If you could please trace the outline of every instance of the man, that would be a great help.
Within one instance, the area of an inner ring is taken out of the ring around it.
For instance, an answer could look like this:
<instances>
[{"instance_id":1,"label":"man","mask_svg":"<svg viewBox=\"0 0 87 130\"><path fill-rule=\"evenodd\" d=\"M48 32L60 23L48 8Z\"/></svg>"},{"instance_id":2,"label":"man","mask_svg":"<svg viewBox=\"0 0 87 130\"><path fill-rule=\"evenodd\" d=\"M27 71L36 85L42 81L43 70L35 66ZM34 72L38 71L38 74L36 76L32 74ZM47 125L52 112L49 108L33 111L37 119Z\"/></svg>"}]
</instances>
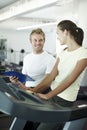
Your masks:
<instances>
[{"instance_id":1,"label":"man","mask_svg":"<svg viewBox=\"0 0 87 130\"><path fill-rule=\"evenodd\" d=\"M32 32L30 34L30 41L32 48L32 52L28 54L24 57L23 64L23 66L22 73L25 74L29 76L34 80L32 81L27 80L24 87L23 84L19 83L17 79L14 78L16 77L10 77L10 81L15 83L15 82L21 85L19 85L19 86L26 90L29 88L27 87L34 87L38 85L43 79L49 76L49 74L53 68L56 61L54 57L43 49L45 42L45 34L41 28L39 28L32 30Z\"/></svg>"}]
</instances>

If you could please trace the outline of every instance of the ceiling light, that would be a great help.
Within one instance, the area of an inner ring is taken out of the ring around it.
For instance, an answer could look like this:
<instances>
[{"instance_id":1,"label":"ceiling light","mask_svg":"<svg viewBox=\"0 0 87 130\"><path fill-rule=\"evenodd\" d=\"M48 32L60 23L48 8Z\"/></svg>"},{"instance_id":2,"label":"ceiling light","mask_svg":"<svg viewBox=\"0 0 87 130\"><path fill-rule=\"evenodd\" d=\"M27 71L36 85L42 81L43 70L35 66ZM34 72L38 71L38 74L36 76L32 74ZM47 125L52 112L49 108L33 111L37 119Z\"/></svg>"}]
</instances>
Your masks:
<instances>
[{"instance_id":1,"label":"ceiling light","mask_svg":"<svg viewBox=\"0 0 87 130\"><path fill-rule=\"evenodd\" d=\"M75 1L73 0L58 0L57 4L55 5L60 6L61 6L69 3Z\"/></svg>"},{"instance_id":2,"label":"ceiling light","mask_svg":"<svg viewBox=\"0 0 87 130\"><path fill-rule=\"evenodd\" d=\"M17 28L16 30L25 30L33 28L43 27L46 26L57 25L57 22L53 22L49 23L46 23L34 25L22 27Z\"/></svg>"}]
</instances>

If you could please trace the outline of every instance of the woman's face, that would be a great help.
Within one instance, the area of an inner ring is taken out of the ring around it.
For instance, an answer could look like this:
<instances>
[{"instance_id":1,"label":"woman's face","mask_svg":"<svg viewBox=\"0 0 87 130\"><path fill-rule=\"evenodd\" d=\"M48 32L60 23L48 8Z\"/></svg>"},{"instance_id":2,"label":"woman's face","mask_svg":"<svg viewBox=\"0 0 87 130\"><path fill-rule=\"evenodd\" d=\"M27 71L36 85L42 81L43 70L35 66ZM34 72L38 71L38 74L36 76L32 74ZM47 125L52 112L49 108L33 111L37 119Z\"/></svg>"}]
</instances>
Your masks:
<instances>
[{"instance_id":1,"label":"woman's face","mask_svg":"<svg viewBox=\"0 0 87 130\"><path fill-rule=\"evenodd\" d=\"M62 31L58 26L57 28L57 38L60 42L61 45L65 45L66 43L66 36L65 31Z\"/></svg>"},{"instance_id":2,"label":"woman's face","mask_svg":"<svg viewBox=\"0 0 87 130\"><path fill-rule=\"evenodd\" d=\"M31 44L34 52L37 53L41 53L43 51L44 41L45 43L43 36L44 35L38 34L33 34L31 37Z\"/></svg>"}]
</instances>

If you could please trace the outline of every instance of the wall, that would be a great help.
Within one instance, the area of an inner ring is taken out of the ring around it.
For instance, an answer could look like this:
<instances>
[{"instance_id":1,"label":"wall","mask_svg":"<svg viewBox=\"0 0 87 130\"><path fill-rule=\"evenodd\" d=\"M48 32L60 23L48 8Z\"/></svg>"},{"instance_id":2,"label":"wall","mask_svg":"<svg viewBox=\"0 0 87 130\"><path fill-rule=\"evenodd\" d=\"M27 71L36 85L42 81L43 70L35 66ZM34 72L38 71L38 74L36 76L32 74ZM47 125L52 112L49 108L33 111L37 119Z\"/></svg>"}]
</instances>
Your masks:
<instances>
[{"instance_id":1,"label":"wall","mask_svg":"<svg viewBox=\"0 0 87 130\"><path fill-rule=\"evenodd\" d=\"M23 56L32 51L31 46L29 43L29 34L31 30L27 31L16 31L4 30L0 30L0 38L6 38L7 40L7 51L8 53L7 58L8 62L12 62L19 63L19 62L22 57L21 53L20 52L22 48L23 50L24 48L25 52ZM60 9L57 11L57 10L55 11L54 9L54 13L57 13L58 15L57 15L57 20L60 21L60 19L66 19L66 18L70 19L75 20L76 23L77 21L78 26L82 27L84 31L84 39L83 44L87 49L87 31L86 26L87 28L87 21L86 23L87 19L86 15L87 5L87 0L75 0L75 2L73 6L69 6L74 10L67 11L63 10L65 8L57 6ZM45 50L46 50L54 55L56 55L56 49L57 47L57 52L59 51L61 47L59 46L58 45L58 40L56 40L56 28L52 30L50 29L48 30L44 29L45 33L46 33L46 37ZM11 53L11 49L15 50L13 51L15 52ZM60 14L58 14L58 11L60 12L59 13Z\"/></svg>"},{"instance_id":2,"label":"wall","mask_svg":"<svg viewBox=\"0 0 87 130\"><path fill-rule=\"evenodd\" d=\"M83 28L84 32L84 39L83 44L87 49L87 19L86 15L87 9L87 0L79 0L79 3L78 14L79 26Z\"/></svg>"}]
</instances>

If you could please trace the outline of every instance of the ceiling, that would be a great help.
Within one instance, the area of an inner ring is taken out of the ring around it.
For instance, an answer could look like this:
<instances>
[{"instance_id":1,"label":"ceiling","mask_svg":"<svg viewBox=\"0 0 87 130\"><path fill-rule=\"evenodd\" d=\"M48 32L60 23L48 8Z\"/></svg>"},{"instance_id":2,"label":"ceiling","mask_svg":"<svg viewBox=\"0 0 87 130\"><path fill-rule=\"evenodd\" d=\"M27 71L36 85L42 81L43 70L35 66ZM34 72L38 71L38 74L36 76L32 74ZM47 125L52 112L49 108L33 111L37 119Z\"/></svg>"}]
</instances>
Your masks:
<instances>
[{"instance_id":1,"label":"ceiling","mask_svg":"<svg viewBox=\"0 0 87 130\"><path fill-rule=\"evenodd\" d=\"M0 0L0 9L1 9L17 1L18 0L4 0L6 1Z\"/></svg>"},{"instance_id":2,"label":"ceiling","mask_svg":"<svg viewBox=\"0 0 87 130\"><path fill-rule=\"evenodd\" d=\"M34 10L24 12L20 14L13 16L15 17L8 18L4 20L0 21L0 29L5 29L14 30L18 28L19 27L27 26L36 25L44 23L44 24L47 23L54 22L56 23L58 18L59 20L62 16L64 19L64 13L67 13L67 16L70 16L72 12L73 14L75 11L75 7L77 7L75 1L77 0L71 0L71 2L64 4L62 4L54 2L54 4L51 4L47 6L45 6L42 8L38 8ZM18 2L22 2L23 4L24 0L7 0L3 1L4 0L0 0L0 12L1 14L3 10L7 10L9 6L10 6ZM25 0L26 1L30 2L35 0ZM56 25L54 24L52 25L50 26L53 27ZM74 12L73 9L73 5L74 7ZM42 1L44 0L39 0ZM57 0L60 1L62 0ZM65 0L67 1L69 0Z\"/></svg>"}]
</instances>

